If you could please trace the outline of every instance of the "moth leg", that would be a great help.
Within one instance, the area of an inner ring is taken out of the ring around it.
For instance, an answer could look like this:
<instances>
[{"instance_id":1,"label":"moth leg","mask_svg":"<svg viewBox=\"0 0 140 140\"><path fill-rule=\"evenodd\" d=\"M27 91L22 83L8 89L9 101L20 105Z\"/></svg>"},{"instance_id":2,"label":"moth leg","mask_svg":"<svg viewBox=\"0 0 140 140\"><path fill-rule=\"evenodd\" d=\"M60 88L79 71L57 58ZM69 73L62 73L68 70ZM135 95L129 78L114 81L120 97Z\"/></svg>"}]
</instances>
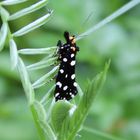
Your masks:
<instances>
[{"instance_id":1,"label":"moth leg","mask_svg":"<svg viewBox=\"0 0 140 140\"><path fill-rule=\"evenodd\" d=\"M52 77L48 82L47 80L47 84L53 81L54 80L56 80L57 75L57 74L53 76L55 77Z\"/></svg>"},{"instance_id":2,"label":"moth leg","mask_svg":"<svg viewBox=\"0 0 140 140\"><path fill-rule=\"evenodd\" d=\"M49 66L57 66L59 63L57 59L52 65Z\"/></svg>"},{"instance_id":3,"label":"moth leg","mask_svg":"<svg viewBox=\"0 0 140 140\"><path fill-rule=\"evenodd\" d=\"M57 74L51 79L56 80L58 74Z\"/></svg>"},{"instance_id":4,"label":"moth leg","mask_svg":"<svg viewBox=\"0 0 140 140\"><path fill-rule=\"evenodd\" d=\"M78 46L76 46L76 51L80 51L80 50Z\"/></svg>"},{"instance_id":5,"label":"moth leg","mask_svg":"<svg viewBox=\"0 0 140 140\"><path fill-rule=\"evenodd\" d=\"M58 46L56 50L53 55L54 57L59 56L60 52L60 48L62 45L62 43L60 39L57 43L57 47Z\"/></svg>"}]
</instances>

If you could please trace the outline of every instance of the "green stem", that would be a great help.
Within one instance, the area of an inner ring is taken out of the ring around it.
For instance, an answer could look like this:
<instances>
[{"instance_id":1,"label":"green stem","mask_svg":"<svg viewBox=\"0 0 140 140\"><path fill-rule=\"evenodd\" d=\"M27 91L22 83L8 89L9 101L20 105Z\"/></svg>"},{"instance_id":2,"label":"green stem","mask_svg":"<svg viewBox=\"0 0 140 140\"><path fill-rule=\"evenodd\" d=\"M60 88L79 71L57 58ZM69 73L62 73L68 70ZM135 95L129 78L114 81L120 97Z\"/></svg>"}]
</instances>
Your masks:
<instances>
[{"instance_id":1,"label":"green stem","mask_svg":"<svg viewBox=\"0 0 140 140\"><path fill-rule=\"evenodd\" d=\"M44 133L41 127L40 128L40 124L38 120L38 116L36 111L33 105L30 105L30 107L34 121L39 134L41 140L46 140Z\"/></svg>"},{"instance_id":2,"label":"green stem","mask_svg":"<svg viewBox=\"0 0 140 140\"><path fill-rule=\"evenodd\" d=\"M118 138L117 138L109 134L102 132L99 131L94 129L89 128L84 126L83 129L84 130L93 134L94 135L98 135L96 136L107 138L109 140L122 140L124 139Z\"/></svg>"},{"instance_id":3,"label":"green stem","mask_svg":"<svg viewBox=\"0 0 140 140\"><path fill-rule=\"evenodd\" d=\"M94 26L90 28L90 29L83 33L79 35L76 39L77 40L79 40L85 37L86 36L87 36L92 33L93 33L97 30L104 26L105 25L118 17L126 12L140 3L140 0L133 0L131 1L119 9L109 16L104 19L100 22Z\"/></svg>"}]
</instances>

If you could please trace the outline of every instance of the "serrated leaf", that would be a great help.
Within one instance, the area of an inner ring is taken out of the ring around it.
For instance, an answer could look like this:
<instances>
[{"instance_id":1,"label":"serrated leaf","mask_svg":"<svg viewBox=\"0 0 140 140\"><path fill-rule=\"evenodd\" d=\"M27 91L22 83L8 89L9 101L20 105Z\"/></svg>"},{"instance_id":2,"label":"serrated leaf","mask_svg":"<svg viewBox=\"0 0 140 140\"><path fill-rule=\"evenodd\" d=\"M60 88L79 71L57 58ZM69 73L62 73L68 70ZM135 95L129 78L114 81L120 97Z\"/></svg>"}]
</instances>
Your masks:
<instances>
[{"instance_id":1,"label":"serrated leaf","mask_svg":"<svg viewBox=\"0 0 140 140\"><path fill-rule=\"evenodd\" d=\"M67 132L66 130L65 132L65 136L63 136L64 131L64 129L62 129L63 131L61 131L60 136L66 137L67 139L68 140L73 140L76 135L78 131L81 127L86 117L93 102L96 96L99 92L105 81L108 68L109 68L110 62L110 60L105 66L104 71L97 75L88 85L87 91L85 92L80 101L79 104L75 110L72 115L69 116L69 121L64 121L63 126L62 128L68 128Z\"/></svg>"},{"instance_id":2,"label":"serrated leaf","mask_svg":"<svg viewBox=\"0 0 140 140\"><path fill-rule=\"evenodd\" d=\"M0 3L3 5L12 5L22 3L28 0L4 0L4 1Z\"/></svg>"},{"instance_id":3,"label":"serrated leaf","mask_svg":"<svg viewBox=\"0 0 140 140\"><path fill-rule=\"evenodd\" d=\"M7 22L8 18L9 18L9 14L7 10L5 8L1 7L0 8L0 14L3 22Z\"/></svg>"},{"instance_id":4,"label":"serrated leaf","mask_svg":"<svg viewBox=\"0 0 140 140\"><path fill-rule=\"evenodd\" d=\"M34 82L32 86L34 87L32 88L38 88L44 85L54 78L56 74L59 67L60 66L55 66L52 70L40 78L38 80Z\"/></svg>"},{"instance_id":5,"label":"serrated leaf","mask_svg":"<svg viewBox=\"0 0 140 140\"><path fill-rule=\"evenodd\" d=\"M36 70L44 68L51 66L55 64L58 58L59 57L54 57L52 58L51 58L47 60L43 60L39 62L32 64L28 66L27 67L28 70Z\"/></svg>"},{"instance_id":6,"label":"serrated leaf","mask_svg":"<svg viewBox=\"0 0 140 140\"><path fill-rule=\"evenodd\" d=\"M18 63L18 69L20 76L22 84L26 94L27 100L28 98L28 103L31 104L33 103L35 99L34 95L34 91L32 86L30 80L28 73L26 69L26 67L23 62L22 59L19 58Z\"/></svg>"},{"instance_id":7,"label":"serrated leaf","mask_svg":"<svg viewBox=\"0 0 140 140\"><path fill-rule=\"evenodd\" d=\"M57 48L57 46L53 46L53 47L44 48L32 49L22 49L18 51L18 53L26 55L30 55L43 54L48 54L55 53Z\"/></svg>"},{"instance_id":8,"label":"serrated leaf","mask_svg":"<svg viewBox=\"0 0 140 140\"><path fill-rule=\"evenodd\" d=\"M66 101L62 100L61 100L57 102L56 102L52 109L51 116L51 121L54 129L56 133L59 133L61 130L63 123L64 119L65 120L69 113L69 111L72 107L73 105Z\"/></svg>"},{"instance_id":9,"label":"serrated leaf","mask_svg":"<svg viewBox=\"0 0 140 140\"><path fill-rule=\"evenodd\" d=\"M3 23L2 28L1 26L0 37L0 51L3 49L5 44L8 33L8 27L7 23Z\"/></svg>"},{"instance_id":10,"label":"serrated leaf","mask_svg":"<svg viewBox=\"0 0 140 140\"><path fill-rule=\"evenodd\" d=\"M37 28L38 28L43 25L47 22L49 18L52 13L52 10L51 12L40 18L31 23L24 27L14 33L13 34L14 37L16 37L24 35L36 29Z\"/></svg>"},{"instance_id":11,"label":"serrated leaf","mask_svg":"<svg viewBox=\"0 0 140 140\"><path fill-rule=\"evenodd\" d=\"M14 40L12 38L9 43L10 47L10 53L11 61L12 69L16 68L18 61L18 55L17 50L17 46Z\"/></svg>"},{"instance_id":12,"label":"serrated leaf","mask_svg":"<svg viewBox=\"0 0 140 140\"><path fill-rule=\"evenodd\" d=\"M9 17L9 20L14 20L23 16L31 13L41 8L47 4L48 0L43 0L39 1L39 2L32 5L31 6L17 12L13 14Z\"/></svg>"}]
</instances>

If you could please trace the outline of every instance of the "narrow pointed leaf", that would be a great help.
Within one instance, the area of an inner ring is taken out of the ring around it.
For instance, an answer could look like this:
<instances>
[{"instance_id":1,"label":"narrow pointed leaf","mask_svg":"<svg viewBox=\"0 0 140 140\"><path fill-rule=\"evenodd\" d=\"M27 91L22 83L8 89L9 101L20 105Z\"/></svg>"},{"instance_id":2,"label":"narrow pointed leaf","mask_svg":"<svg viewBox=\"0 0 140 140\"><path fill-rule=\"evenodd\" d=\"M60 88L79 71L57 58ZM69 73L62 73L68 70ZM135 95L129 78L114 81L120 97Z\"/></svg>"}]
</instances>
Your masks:
<instances>
[{"instance_id":1,"label":"narrow pointed leaf","mask_svg":"<svg viewBox=\"0 0 140 140\"><path fill-rule=\"evenodd\" d=\"M18 51L18 53L26 55L30 55L43 54L48 54L55 53L57 48L56 46L52 47L45 48L31 49L22 49Z\"/></svg>"},{"instance_id":2,"label":"narrow pointed leaf","mask_svg":"<svg viewBox=\"0 0 140 140\"><path fill-rule=\"evenodd\" d=\"M45 106L49 99L54 96L53 92L54 92L55 85L53 85L50 89L44 96L40 102Z\"/></svg>"},{"instance_id":3,"label":"narrow pointed leaf","mask_svg":"<svg viewBox=\"0 0 140 140\"><path fill-rule=\"evenodd\" d=\"M47 114L46 120L49 121L50 121L50 117L51 115L52 109L55 103L55 98L52 98L49 105L48 106L47 110L46 108Z\"/></svg>"},{"instance_id":4,"label":"narrow pointed leaf","mask_svg":"<svg viewBox=\"0 0 140 140\"><path fill-rule=\"evenodd\" d=\"M4 1L0 3L3 5L12 5L22 3L28 1L26 0L4 0Z\"/></svg>"},{"instance_id":5,"label":"narrow pointed leaf","mask_svg":"<svg viewBox=\"0 0 140 140\"><path fill-rule=\"evenodd\" d=\"M42 128L47 137L46 136L46 140L57 140L56 136L55 135L55 134L50 126L47 122L44 122L40 121L41 128ZM41 140L42 140L42 139L41 138Z\"/></svg>"},{"instance_id":6,"label":"narrow pointed leaf","mask_svg":"<svg viewBox=\"0 0 140 140\"><path fill-rule=\"evenodd\" d=\"M9 43L10 45L10 53L11 61L12 69L13 69L17 66L18 60L17 46L14 40L12 38Z\"/></svg>"},{"instance_id":7,"label":"narrow pointed leaf","mask_svg":"<svg viewBox=\"0 0 140 140\"><path fill-rule=\"evenodd\" d=\"M77 41L83 38L88 36L89 34L93 33L97 30L104 26L108 23L120 16L126 12L139 4L140 4L140 0L131 0L131 1L127 3L123 6L117 10L109 16L108 16L97 24L92 27L85 32L79 35L76 39Z\"/></svg>"},{"instance_id":8,"label":"narrow pointed leaf","mask_svg":"<svg viewBox=\"0 0 140 140\"><path fill-rule=\"evenodd\" d=\"M55 58L51 58L47 60L43 60L39 62L32 64L28 66L27 67L28 70L36 70L44 68L51 66L55 64L58 58L59 57L53 57Z\"/></svg>"},{"instance_id":9,"label":"narrow pointed leaf","mask_svg":"<svg viewBox=\"0 0 140 140\"><path fill-rule=\"evenodd\" d=\"M81 98L84 94L80 86L79 85L78 83L77 90L78 88L78 93L80 96Z\"/></svg>"},{"instance_id":10,"label":"narrow pointed leaf","mask_svg":"<svg viewBox=\"0 0 140 140\"><path fill-rule=\"evenodd\" d=\"M9 17L9 20L14 20L28 14L33 12L41 8L47 4L48 0L43 0L39 1L39 2L34 4L29 7L19 11L13 14Z\"/></svg>"},{"instance_id":11,"label":"narrow pointed leaf","mask_svg":"<svg viewBox=\"0 0 140 140\"><path fill-rule=\"evenodd\" d=\"M41 140L56 140L56 138L54 132L53 132L51 127L49 125L46 120L46 112L43 106L40 102L36 101L30 106L35 122L38 130L38 131L40 135Z\"/></svg>"},{"instance_id":12,"label":"narrow pointed leaf","mask_svg":"<svg viewBox=\"0 0 140 140\"><path fill-rule=\"evenodd\" d=\"M0 8L0 14L3 22L7 22L8 18L9 18L9 14L7 10L5 8L1 7Z\"/></svg>"},{"instance_id":13,"label":"narrow pointed leaf","mask_svg":"<svg viewBox=\"0 0 140 140\"><path fill-rule=\"evenodd\" d=\"M1 26L0 37L0 51L3 49L5 44L8 33L8 27L7 23L3 23L2 28Z\"/></svg>"},{"instance_id":14,"label":"narrow pointed leaf","mask_svg":"<svg viewBox=\"0 0 140 140\"><path fill-rule=\"evenodd\" d=\"M24 27L14 33L13 34L14 38L15 37L21 36L30 32L36 29L37 28L38 28L43 25L47 22L49 18L52 13L51 11L50 13L49 13L42 17L38 19Z\"/></svg>"},{"instance_id":15,"label":"narrow pointed leaf","mask_svg":"<svg viewBox=\"0 0 140 140\"><path fill-rule=\"evenodd\" d=\"M43 76L34 83L33 82L33 87L36 88L38 88L44 85L53 79L55 76L59 67L60 66L57 66L55 67L49 72Z\"/></svg>"},{"instance_id":16,"label":"narrow pointed leaf","mask_svg":"<svg viewBox=\"0 0 140 140\"><path fill-rule=\"evenodd\" d=\"M37 101L33 102L30 106L33 116L37 129L39 133L40 139L43 140L48 140L46 139L51 140L55 140L55 136L52 130L49 125L45 120L45 116L46 116L44 111L45 111L42 105Z\"/></svg>"},{"instance_id":17,"label":"narrow pointed leaf","mask_svg":"<svg viewBox=\"0 0 140 140\"><path fill-rule=\"evenodd\" d=\"M97 75L89 84L86 92L82 97L79 104L75 110L71 116L70 114L69 121L64 121L64 123L62 129L63 130L67 128L69 129L66 131L64 136L63 135L63 131L61 131L60 136L62 136L67 138L67 140L71 140L74 139L74 138L81 127L85 119L88 114L90 108L95 98L99 92L105 81L108 68L109 68L110 62L110 60L105 66L104 71Z\"/></svg>"},{"instance_id":18,"label":"narrow pointed leaf","mask_svg":"<svg viewBox=\"0 0 140 140\"><path fill-rule=\"evenodd\" d=\"M34 95L34 91L32 86L30 80L28 73L26 69L26 67L21 59L19 57L18 64L18 69L20 76L22 84L26 94L27 100L28 98L28 103L31 104L34 102L34 97L35 99Z\"/></svg>"},{"instance_id":19,"label":"narrow pointed leaf","mask_svg":"<svg viewBox=\"0 0 140 140\"><path fill-rule=\"evenodd\" d=\"M41 121L46 121L46 112L43 106L40 102L36 101L34 101L33 106L34 104L34 109L35 109L38 115L38 119Z\"/></svg>"}]
</instances>

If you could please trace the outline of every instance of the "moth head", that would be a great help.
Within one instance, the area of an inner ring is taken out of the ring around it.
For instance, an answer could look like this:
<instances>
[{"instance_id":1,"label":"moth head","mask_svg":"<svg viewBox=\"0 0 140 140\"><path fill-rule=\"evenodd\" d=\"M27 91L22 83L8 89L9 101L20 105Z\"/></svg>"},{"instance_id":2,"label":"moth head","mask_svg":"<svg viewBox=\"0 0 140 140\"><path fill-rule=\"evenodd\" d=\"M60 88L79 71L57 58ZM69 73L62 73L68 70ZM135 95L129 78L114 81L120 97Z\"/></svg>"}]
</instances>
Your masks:
<instances>
[{"instance_id":1,"label":"moth head","mask_svg":"<svg viewBox=\"0 0 140 140\"><path fill-rule=\"evenodd\" d=\"M70 36L69 39L72 45L74 45L76 42L75 36Z\"/></svg>"},{"instance_id":2,"label":"moth head","mask_svg":"<svg viewBox=\"0 0 140 140\"><path fill-rule=\"evenodd\" d=\"M66 38L67 43L70 43L71 45L75 45L76 41L75 36L71 36L70 37L69 32L65 31L64 34L65 40Z\"/></svg>"}]
</instances>

